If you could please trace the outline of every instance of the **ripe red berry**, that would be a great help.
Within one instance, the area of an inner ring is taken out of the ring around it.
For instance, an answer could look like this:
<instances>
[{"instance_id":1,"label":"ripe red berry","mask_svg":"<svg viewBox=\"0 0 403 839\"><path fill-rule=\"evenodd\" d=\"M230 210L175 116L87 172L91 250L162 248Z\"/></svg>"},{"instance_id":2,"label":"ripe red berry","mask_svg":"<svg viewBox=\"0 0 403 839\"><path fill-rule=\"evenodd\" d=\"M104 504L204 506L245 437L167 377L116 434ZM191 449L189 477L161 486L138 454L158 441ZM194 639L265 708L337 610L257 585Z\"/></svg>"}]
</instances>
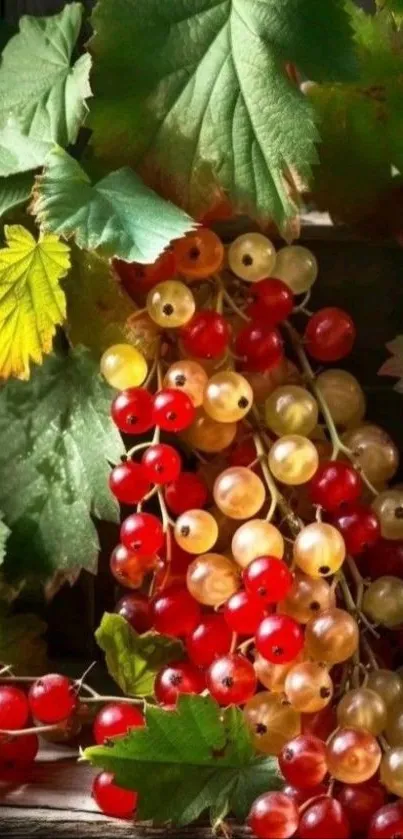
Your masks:
<instances>
[{"instance_id":1,"label":"ripe red berry","mask_svg":"<svg viewBox=\"0 0 403 839\"><path fill-rule=\"evenodd\" d=\"M179 454L172 446L165 444L154 444L147 449L142 458L142 463L148 480L152 483L160 485L168 483L177 479L180 473L181 467L181 459Z\"/></svg>"},{"instance_id":2,"label":"ripe red berry","mask_svg":"<svg viewBox=\"0 0 403 839\"><path fill-rule=\"evenodd\" d=\"M39 741L37 735L33 734L26 734L13 739L0 741L0 770L10 770L21 767L27 766L34 762L38 752L39 746Z\"/></svg>"},{"instance_id":3,"label":"ripe red berry","mask_svg":"<svg viewBox=\"0 0 403 839\"><path fill-rule=\"evenodd\" d=\"M208 667L215 659L224 655L229 652L231 645L232 637L232 633L221 614L213 614L203 616L200 622L186 638L186 647L189 658L197 667Z\"/></svg>"},{"instance_id":4,"label":"ripe red berry","mask_svg":"<svg viewBox=\"0 0 403 839\"><path fill-rule=\"evenodd\" d=\"M174 254L172 250L166 250L153 264L145 264L134 262L129 263L119 259L113 259L113 267L122 283L127 293L136 301L140 293L145 294L157 284L173 277L176 270L176 262Z\"/></svg>"},{"instance_id":5,"label":"ripe red berry","mask_svg":"<svg viewBox=\"0 0 403 839\"><path fill-rule=\"evenodd\" d=\"M154 687L155 695L159 703L170 707L175 705L180 694L200 694L205 688L205 681L202 673L192 663L185 661L178 661L165 666L159 672L156 677Z\"/></svg>"},{"instance_id":6,"label":"ripe red berry","mask_svg":"<svg viewBox=\"0 0 403 839\"><path fill-rule=\"evenodd\" d=\"M370 824L367 839L400 839L403 835L403 801L399 800L381 807L372 818Z\"/></svg>"},{"instance_id":7,"label":"ripe red berry","mask_svg":"<svg viewBox=\"0 0 403 839\"><path fill-rule=\"evenodd\" d=\"M366 783L350 785L344 785L336 795L349 821L353 834L366 835L371 820L375 813L386 803L387 795L385 788L377 781L372 779Z\"/></svg>"},{"instance_id":8,"label":"ripe red berry","mask_svg":"<svg viewBox=\"0 0 403 839\"><path fill-rule=\"evenodd\" d=\"M319 464L318 468L314 476L308 484L309 493L313 504L320 506L328 512L335 512L342 504L353 503L358 500L362 491L362 481L358 472L350 465L341 461L326 461Z\"/></svg>"},{"instance_id":9,"label":"ripe red berry","mask_svg":"<svg viewBox=\"0 0 403 839\"><path fill-rule=\"evenodd\" d=\"M206 484L200 476L192 473L182 472L173 482L168 484L165 490L165 498L167 506L174 514L178 516L191 509L199 509L205 506L208 496L208 490Z\"/></svg>"},{"instance_id":10,"label":"ripe red berry","mask_svg":"<svg viewBox=\"0 0 403 839\"><path fill-rule=\"evenodd\" d=\"M30 688L28 696L29 703L32 715L37 720L45 724L55 724L63 721L69 718L76 708L77 702L77 698L74 686L68 678L59 674L48 674L41 677L34 682Z\"/></svg>"},{"instance_id":11,"label":"ripe red berry","mask_svg":"<svg viewBox=\"0 0 403 839\"><path fill-rule=\"evenodd\" d=\"M327 789L325 785L321 784L315 787L308 787L303 789L287 784L282 789L283 793L292 799L298 807L310 800L327 794Z\"/></svg>"},{"instance_id":12,"label":"ripe red berry","mask_svg":"<svg viewBox=\"0 0 403 839\"><path fill-rule=\"evenodd\" d=\"M346 546L347 552L353 556L357 556L365 549L375 545L380 536L380 526L378 518L372 508L366 505L354 504L343 506L332 519L332 523L339 529L343 536Z\"/></svg>"},{"instance_id":13,"label":"ripe red berry","mask_svg":"<svg viewBox=\"0 0 403 839\"><path fill-rule=\"evenodd\" d=\"M302 839L348 839L351 835L350 826L341 804L333 798L325 796L314 803L304 810L299 823L298 836Z\"/></svg>"},{"instance_id":14,"label":"ripe red berry","mask_svg":"<svg viewBox=\"0 0 403 839\"><path fill-rule=\"evenodd\" d=\"M169 635L175 637L183 637L188 635L195 627L201 619L201 611L198 603L184 586L171 586L155 596L152 606L152 614L154 627L156 631L164 635Z\"/></svg>"},{"instance_id":15,"label":"ripe red berry","mask_svg":"<svg viewBox=\"0 0 403 839\"><path fill-rule=\"evenodd\" d=\"M111 491L118 501L122 503L131 505L139 503L149 491L151 486L146 469L140 464L129 460L114 467L110 473L109 484Z\"/></svg>"},{"instance_id":16,"label":"ripe red berry","mask_svg":"<svg viewBox=\"0 0 403 839\"><path fill-rule=\"evenodd\" d=\"M240 331L236 337L235 346L236 354L242 359L242 363L245 368L252 371L263 371L268 370L276 366L283 357L283 345L281 337L277 331L259 322L252 322Z\"/></svg>"},{"instance_id":17,"label":"ripe red berry","mask_svg":"<svg viewBox=\"0 0 403 839\"><path fill-rule=\"evenodd\" d=\"M264 604L244 590L242 590L232 595L226 603L224 609L224 617L230 629L238 634L247 636L253 635L264 616Z\"/></svg>"},{"instance_id":18,"label":"ripe red berry","mask_svg":"<svg viewBox=\"0 0 403 839\"><path fill-rule=\"evenodd\" d=\"M142 713L135 707L127 703L119 702L114 702L106 705L99 711L94 721L93 730L94 738L97 745L103 745L112 738L119 737L126 735L131 729L144 726L145 722Z\"/></svg>"},{"instance_id":19,"label":"ripe red berry","mask_svg":"<svg viewBox=\"0 0 403 839\"><path fill-rule=\"evenodd\" d=\"M153 422L162 429L166 431L177 432L181 431L187 428L194 420L196 411L192 401L186 393L179 390L167 388L159 391L154 397L153 412Z\"/></svg>"},{"instance_id":20,"label":"ripe red berry","mask_svg":"<svg viewBox=\"0 0 403 839\"><path fill-rule=\"evenodd\" d=\"M188 324L181 329L181 338L183 346L187 354L199 358L217 358L224 354L229 342L230 333L228 325L224 317L220 314L210 310L203 310L196 313Z\"/></svg>"},{"instance_id":21,"label":"ripe red berry","mask_svg":"<svg viewBox=\"0 0 403 839\"><path fill-rule=\"evenodd\" d=\"M154 515L147 513L135 513L126 518L121 527L121 540L125 547L139 555L147 556L151 556L159 551L162 547L164 543L164 535L162 525L159 519Z\"/></svg>"},{"instance_id":22,"label":"ripe red berry","mask_svg":"<svg viewBox=\"0 0 403 839\"><path fill-rule=\"evenodd\" d=\"M234 444L234 445L230 450L228 454L228 464L231 466L240 466L249 467L251 463L256 460L256 452L255 445L252 439L249 437ZM252 470L257 471L261 468L258 463Z\"/></svg>"},{"instance_id":23,"label":"ripe red berry","mask_svg":"<svg viewBox=\"0 0 403 839\"><path fill-rule=\"evenodd\" d=\"M314 735L325 742L338 726L336 711L334 707L329 704L319 711L314 713L304 713L301 717L301 732L304 734Z\"/></svg>"},{"instance_id":24,"label":"ripe red berry","mask_svg":"<svg viewBox=\"0 0 403 839\"><path fill-rule=\"evenodd\" d=\"M250 296L253 300L247 309L247 314L254 321L261 321L267 326L272 327L276 326L287 318L292 312L294 304L294 297L292 291L282 280L275 278L266 278L250 285Z\"/></svg>"},{"instance_id":25,"label":"ripe red berry","mask_svg":"<svg viewBox=\"0 0 403 839\"><path fill-rule=\"evenodd\" d=\"M245 587L249 594L266 604L273 603L277 603L285 598L293 584L293 576L285 563L281 560L277 558L269 556L255 558L244 571L243 579Z\"/></svg>"},{"instance_id":26,"label":"ripe red berry","mask_svg":"<svg viewBox=\"0 0 403 839\"><path fill-rule=\"evenodd\" d=\"M254 695L257 684L257 680L254 668L250 661L242 655L234 653L230 653L219 658L214 661L207 672L207 686L211 695L220 705L243 704Z\"/></svg>"},{"instance_id":27,"label":"ripe red berry","mask_svg":"<svg viewBox=\"0 0 403 839\"><path fill-rule=\"evenodd\" d=\"M344 310L334 307L328 307L320 310L313 315L308 322L305 333L305 341L307 350L314 359L324 362L332 362L340 360L350 353L356 337L356 332L353 320Z\"/></svg>"},{"instance_id":28,"label":"ripe red berry","mask_svg":"<svg viewBox=\"0 0 403 839\"><path fill-rule=\"evenodd\" d=\"M136 589L140 587L144 579L145 574L157 567L158 559L155 555L147 556L140 555L130 550L124 545L118 544L114 550L110 558L110 571L118 582L123 587Z\"/></svg>"},{"instance_id":29,"label":"ripe red berry","mask_svg":"<svg viewBox=\"0 0 403 839\"><path fill-rule=\"evenodd\" d=\"M403 540L389 540L381 538L377 541L375 545L365 552L360 559L360 567L365 577L369 577L374 580L386 575L392 576L396 576L403 579Z\"/></svg>"},{"instance_id":30,"label":"ripe red berry","mask_svg":"<svg viewBox=\"0 0 403 839\"><path fill-rule=\"evenodd\" d=\"M120 787L114 781L114 776L108 772L101 772L94 780L92 790L92 794L95 801L101 811L108 816L117 818L128 819L132 817L137 803L137 793Z\"/></svg>"},{"instance_id":31,"label":"ripe red berry","mask_svg":"<svg viewBox=\"0 0 403 839\"><path fill-rule=\"evenodd\" d=\"M327 773L326 750L326 746L324 742L318 738L311 735L301 735L294 738L287 743L280 752L279 761L280 768L287 782L299 788L310 788L321 784Z\"/></svg>"},{"instance_id":32,"label":"ripe red berry","mask_svg":"<svg viewBox=\"0 0 403 839\"><path fill-rule=\"evenodd\" d=\"M256 633L256 647L259 653L267 660L276 664L282 664L294 660L298 655L302 649L304 641L304 636L301 626L293 619L285 615L277 614L266 617L260 624Z\"/></svg>"},{"instance_id":33,"label":"ripe red berry","mask_svg":"<svg viewBox=\"0 0 403 839\"><path fill-rule=\"evenodd\" d=\"M190 563L194 560L194 556L186 552L177 544L175 540L172 540L170 562L162 560L156 575L156 590L163 589L174 584L185 585L187 572Z\"/></svg>"},{"instance_id":34,"label":"ripe red berry","mask_svg":"<svg viewBox=\"0 0 403 839\"><path fill-rule=\"evenodd\" d=\"M141 434L149 430L153 424L153 399L150 393L144 388L130 388L119 393L115 398L112 404L111 411L113 420L119 429L126 434Z\"/></svg>"},{"instance_id":35,"label":"ripe red berry","mask_svg":"<svg viewBox=\"0 0 403 839\"><path fill-rule=\"evenodd\" d=\"M260 839L290 839L295 833L298 827L299 815L297 806L293 800L282 792L270 792L262 795L254 802L248 817L248 823L254 835Z\"/></svg>"},{"instance_id":36,"label":"ripe red berry","mask_svg":"<svg viewBox=\"0 0 403 839\"><path fill-rule=\"evenodd\" d=\"M29 715L29 707L27 697L22 691L15 687L10 685L0 685L0 729L9 730L16 730L24 728L27 722Z\"/></svg>"},{"instance_id":37,"label":"ripe red berry","mask_svg":"<svg viewBox=\"0 0 403 839\"><path fill-rule=\"evenodd\" d=\"M121 598L116 605L114 611L125 619L137 633L142 634L151 629L152 625L151 609L149 598L140 593L128 593Z\"/></svg>"}]
</instances>

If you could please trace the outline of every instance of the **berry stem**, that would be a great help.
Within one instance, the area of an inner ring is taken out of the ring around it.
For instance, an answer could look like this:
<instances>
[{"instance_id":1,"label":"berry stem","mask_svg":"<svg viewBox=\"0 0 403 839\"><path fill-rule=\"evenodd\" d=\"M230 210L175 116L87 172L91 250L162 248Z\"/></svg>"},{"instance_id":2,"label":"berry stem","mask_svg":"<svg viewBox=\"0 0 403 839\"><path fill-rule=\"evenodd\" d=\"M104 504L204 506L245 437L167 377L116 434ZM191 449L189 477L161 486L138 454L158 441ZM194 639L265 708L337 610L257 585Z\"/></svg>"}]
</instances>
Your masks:
<instances>
[{"instance_id":1,"label":"berry stem","mask_svg":"<svg viewBox=\"0 0 403 839\"><path fill-rule=\"evenodd\" d=\"M169 515L168 511L163 494L162 489L158 488L157 494L160 507L163 530L166 534L170 527L174 527L175 523Z\"/></svg>"},{"instance_id":2,"label":"berry stem","mask_svg":"<svg viewBox=\"0 0 403 839\"><path fill-rule=\"evenodd\" d=\"M291 531L296 536L303 526L302 523L289 506L285 498L279 491L268 466L267 458L267 454L264 447L261 434L255 430L253 437L256 450L266 484L270 494L271 500L270 507L265 520L271 521L278 506L285 517Z\"/></svg>"},{"instance_id":3,"label":"berry stem","mask_svg":"<svg viewBox=\"0 0 403 839\"><path fill-rule=\"evenodd\" d=\"M214 279L216 283L219 290L220 299L225 301L230 309L236 314L243 320L248 323L252 320L239 308L231 296L226 289L222 279L219 275L214 275ZM217 307L215 311L219 311Z\"/></svg>"},{"instance_id":4,"label":"berry stem","mask_svg":"<svg viewBox=\"0 0 403 839\"><path fill-rule=\"evenodd\" d=\"M66 726L66 721L61 723L31 727L23 729L11 730L0 729L0 738L8 738L12 739L34 734L39 735L57 731L63 731Z\"/></svg>"}]
</instances>

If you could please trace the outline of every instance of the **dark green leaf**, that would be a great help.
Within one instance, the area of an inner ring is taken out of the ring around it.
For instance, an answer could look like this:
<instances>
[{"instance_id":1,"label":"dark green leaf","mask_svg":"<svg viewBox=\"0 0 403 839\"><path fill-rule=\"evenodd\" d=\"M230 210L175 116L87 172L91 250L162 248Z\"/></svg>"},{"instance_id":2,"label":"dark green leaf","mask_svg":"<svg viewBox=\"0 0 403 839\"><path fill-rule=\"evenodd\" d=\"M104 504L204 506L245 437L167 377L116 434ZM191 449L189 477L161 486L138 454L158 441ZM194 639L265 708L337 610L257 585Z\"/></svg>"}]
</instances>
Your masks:
<instances>
[{"instance_id":1,"label":"dark green leaf","mask_svg":"<svg viewBox=\"0 0 403 839\"><path fill-rule=\"evenodd\" d=\"M126 738L116 740L111 747L96 747L85 750L84 757L94 764L114 773L118 784L139 791L138 819L151 819L157 823L171 821L178 826L190 823L206 810L212 809L214 819L219 813L223 818L230 810L241 819L245 818L254 799L263 792L279 788L280 782L276 758L260 756L255 753L242 713L238 708L221 709L212 698L189 695L180 697L176 711L166 711L160 708L149 706L146 713L147 728L132 731Z\"/></svg>"},{"instance_id":2,"label":"dark green leaf","mask_svg":"<svg viewBox=\"0 0 403 839\"><path fill-rule=\"evenodd\" d=\"M47 628L46 624L33 614L11 614L3 604L0 608L0 664L11 666L14 673L26 675L36 673L43 673L46 666L46 645L43 636Z\"/></svg>"},{"instance_id":3,"label":"dark green leaf","mask_svg":"<svg viewBox=\"0 0 403 839\"><path fill-rule=\"evenodd\" d=\"M19 174L6 177L0 177L0 217L10 210L21 205L28 201L33 186L34 180L33 174L28 172L24 172Z\"/></svg>"},{"instance_id":4,"label":"dark green leaf","mask_svg":"<svg viewBox=\"0 0 403 839\"><path fill-rule=\"evenodd\" d=\"M182 658L183 652L183 647L180 641L158 634L148 633L141 635L135 632L124 618L116 614L106 613L103 617L101 624L96 633L96 639L101 649L105 652L108 671L125 694L132 696L149 696L153 694L155 676L159 669L166 663Z\"/></svg>"}]
</instances>

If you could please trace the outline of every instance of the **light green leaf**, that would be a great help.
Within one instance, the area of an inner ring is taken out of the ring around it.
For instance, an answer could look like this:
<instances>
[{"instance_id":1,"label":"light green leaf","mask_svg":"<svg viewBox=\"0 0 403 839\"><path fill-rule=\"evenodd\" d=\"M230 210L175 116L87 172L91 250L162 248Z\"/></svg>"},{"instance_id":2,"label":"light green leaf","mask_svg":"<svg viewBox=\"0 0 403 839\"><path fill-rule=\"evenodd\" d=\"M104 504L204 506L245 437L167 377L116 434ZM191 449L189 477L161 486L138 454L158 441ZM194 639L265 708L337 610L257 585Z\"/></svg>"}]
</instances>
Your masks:
<instances>
[{"instance_id":1,"label":"light green leaf","mask_svg":"<svg viewBox=\"0 0 403 839\"><path fill-rule=\"evenodd\" d=\"M96 572L99 543L93 518L118 521L118 507L108 488L109 464L117 462L123 451L121 438L110 419L110 405L112 393L100 377L97 366L86 351L78 349L67 356L48 356L41 368L36 368L28 382L10 380L0 391L0 507L4 512L5 521L11 528L4 568L7 580L12 582L26 578L47 581L62 573L72 579L84 568Z\"/></svg>"},{"instance_id":2,"label":"light green leaf","mask_svg":"<svg viewBox=\"0 0 403 839\"><path fill-rule=\"evenodd\" d=\"M274 0L99 0L93 15L94 37L90 45L94 60L94 96L90 120L96 154L115 166L117 159L139 167L149 183L197 216L213 203L217 193L224 191L236 206L260 217L272 216L282 225L295 211L286 179L308 181L316 158L315 143L318 138L311 107L285 73L285 62L294 62L303 73L318 80L350 77L354 66L351 32L342 0L290 0L280 3Z\"/></svg>"},{"instance_id":3,"label":"light green leaf","mask_svg":"<svg viewBox=\"0 0 403 839\"><path fill-rule=\"evenodd\" d=\"M9 211L27 202L29 198L34 182L33 174L26 172L4 178L0 177L0 218Z\"/></svg>"},{"instance_id":4,"label":"light green leaf","mask_svg":"<svg viewBox=\"0 0 403 839\"><path fill-rule=\"evenodd\" d=\"M36 193L33 208L43 229L59 233L67 237L73 236L79 247L91 250L98 249L106 256L117 256L125 260L146 263L153 263L173 238L179 238L194 227L194 222L186 213L161 198L144 185L140 178L127 167L110 174L94 185L77 162L61 149L57 148L50 153L43 175L37 179Z\"/></svg>"},{"instance_id":5,"label":"light green leaf","mask_svg":"<svg viewBox=\"0 0 403 839\"><path fill-rule=\"evenodd\" d=\"M1 604L0 609L0 663L11 666L14 674L43 673L46 668L47 652L47 647L43 637L48 626L36 616L32 614L11 614L5 606Z\"/></svg>"},{"instance_id":6,"label":"light green leaf","mask_svg":"<svg viewBox=\"0 0 403 839\"><path fill-rule=\"evenodd\" d=\"M271 789L279 789L280 782L276 758L260 756L255 753L241 710L234 707L223 710L211 697L181 696L176 711L168 711L148 705L146 712L146 728L133 730L124 738L117 739L111 746L88 748L83 756L92 763L114 773L117 784L139 792L138 818L159 823L170 821L179 826L195 821L200 814L211 808L223 817L230 811L244 820L251 805L258 795Z\"/></svg>"},{"instance_id":7,"label":"light green leaf","mask_svg":"<svg viewBox=\"0 0 403 839\"><path fill-rule=\"evenodd\" d=\"M32 17L26 16L21 19L19 33L12 37L4 49L0 69L0 175L6 175L28 170L44 163L47 151L56 142L63 146L74 143L87 111L85 101L91 94L89 85L90 55L82 55L72 67L71 58L82 24L82 4L70 2L59 14L49 17Z\"/></svg>"},{"instance_id":8,"label":"light green leaf","mask_svg":"<svg viewBox=\"0 0 403 839\"><path fill-rule=\"evenodd\" d=\"M125 619L121 615L105 613L95 636L99 645L106 655L106 663L109 672L124 693L130 696L151 696L154 691L154 682L156 674L163 665L175 660L181 659L183 655L183 647L180 641L172 638L150 632L140 635L134 631Z\"/></svg>"}]
</instances>

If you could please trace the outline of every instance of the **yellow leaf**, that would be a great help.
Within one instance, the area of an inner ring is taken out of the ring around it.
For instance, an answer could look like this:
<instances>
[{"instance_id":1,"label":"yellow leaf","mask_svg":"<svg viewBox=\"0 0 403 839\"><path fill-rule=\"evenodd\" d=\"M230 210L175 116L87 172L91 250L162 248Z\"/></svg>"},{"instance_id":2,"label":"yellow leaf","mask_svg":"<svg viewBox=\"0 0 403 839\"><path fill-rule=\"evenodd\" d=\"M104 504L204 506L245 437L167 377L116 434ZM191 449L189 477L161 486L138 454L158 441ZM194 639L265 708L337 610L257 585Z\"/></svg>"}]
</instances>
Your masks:
<instances>
[{"instance_id":1,"label":"yellow leaf","mask_svg":"<svg viewBox=\"0 0 403 839\"><path fill-rule=\"evenodd\" d=\"M66 274L70 266L69 249L55 234L44 234L37 242L30 232L20 225L5 226L6 247L0 249L0 378L7 378L13 376L23 379L29 378L29 366L31 361L41 364L44 354L51 351L56 326L64 320L66 313L65 295L59 284L60 279Z\"/></svg>"}]
</instances>

